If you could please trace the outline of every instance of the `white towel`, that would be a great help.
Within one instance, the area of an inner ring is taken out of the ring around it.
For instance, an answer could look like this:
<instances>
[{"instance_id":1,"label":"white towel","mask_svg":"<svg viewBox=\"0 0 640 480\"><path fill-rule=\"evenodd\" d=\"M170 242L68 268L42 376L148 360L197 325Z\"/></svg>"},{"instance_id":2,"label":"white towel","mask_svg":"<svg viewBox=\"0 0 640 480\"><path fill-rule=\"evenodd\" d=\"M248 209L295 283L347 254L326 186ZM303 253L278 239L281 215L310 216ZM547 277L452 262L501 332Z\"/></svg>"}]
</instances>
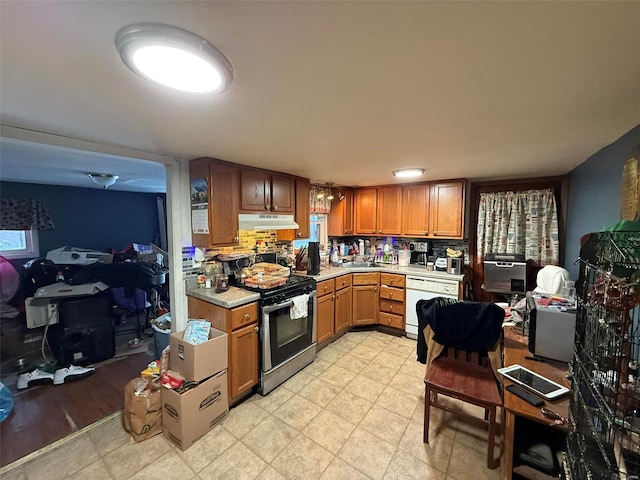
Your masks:
<instances>
[{"instance_id":1,"label":"white towel","mask_svg":"<svg viewBox=\"0 0 640 480\"><path fill-rule=\"evenodd\" d=\"M290 319L297 319L306 317L308 314L308 306L309 294L302 294L291 299L293 303L290 309Z\"/></svg>"}]
</instances>

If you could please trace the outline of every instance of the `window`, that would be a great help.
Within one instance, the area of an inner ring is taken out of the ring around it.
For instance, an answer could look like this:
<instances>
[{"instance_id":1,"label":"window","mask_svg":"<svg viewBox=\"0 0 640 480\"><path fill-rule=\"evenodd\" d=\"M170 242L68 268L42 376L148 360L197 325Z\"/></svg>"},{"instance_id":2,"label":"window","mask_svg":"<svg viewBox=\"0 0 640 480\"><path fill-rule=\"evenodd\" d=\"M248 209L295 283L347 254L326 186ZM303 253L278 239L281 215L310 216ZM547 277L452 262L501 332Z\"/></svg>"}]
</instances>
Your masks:
<instances>
[{"instance_id":1,"label":"window","mask_svg":"<svg viewBox=\"0 0 640 480\"><path fill-rule=\"evenodd\" d=\"M39 256L38 231L34 229L29 230L0 230L0 254L6 258L10 259L23 258L34 258Z\"/></svg>"},{"instance_id":2,"label":"window","mask_svg":"<svg viewBox=\"0 0 640 480\"><path fill-rule=\"evenodd\" d=\"M302 240L294 240L293 245L296 250L304 246L306 247L310 241L320 242L320 251L326 251L328 241L327 220L327 214L318 214L316 215L310 215L310 238Z\"/></svg>"}]
</instances>

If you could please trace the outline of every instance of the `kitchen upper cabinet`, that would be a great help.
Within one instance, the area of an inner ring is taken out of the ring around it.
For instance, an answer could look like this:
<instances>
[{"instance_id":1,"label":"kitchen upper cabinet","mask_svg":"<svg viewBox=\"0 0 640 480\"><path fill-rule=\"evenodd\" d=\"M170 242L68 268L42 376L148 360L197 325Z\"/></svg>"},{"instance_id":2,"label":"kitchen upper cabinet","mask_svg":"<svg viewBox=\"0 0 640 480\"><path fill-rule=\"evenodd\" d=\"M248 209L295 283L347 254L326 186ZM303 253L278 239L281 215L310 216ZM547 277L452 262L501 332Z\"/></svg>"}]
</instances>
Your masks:
<instances>
[{"instance_id":1,"label":"kitchen upper cabinet","mask_svg":"<svg viewBox=\"0 0 640 480\"><path fill-rule=\"evenodd\" d=\"M352 188L342 187L337 191L343 195L342 201L337 194L331 204L331 208L328 220L328 236L335 236L354 235L354 191Z\"/></svg>"},{"instance_id":2,"label":"kitchen upper cabinet","mask_svg":"<svg viewBox=\"0 0 640 480\"><path fill-rule=\"evenodd\" d=\"M296 222L300 227L295 230L277 230L277 240L286 240L291 241L310 237L310 201L309 197L310 187L310 180L296 177L295 182L295 213L294 217Z\"/></svg>"},{"instance_id":3,"label":"kitchen upper cabinet","mask_svg":"<svg viewBox=\"0 0 640 480\"><path fill-rule=\"evenodd\" d=\"M355 234L367 234L372 235L377 233L377 200L378 188L364 188L362 189L356 189L354 202L355 208Z\"/></svg>"},{"instance_id":4,"label":"kitchen upper cabinet","mask_svg":"<svg viewBox=\"0 0 640 480\"><path fill-rule=\"evenodd\" d=\"M357 189L355 193L356 227L355 234L365 234L400 235L402 231L401 217L399 213L402 207L402 186L388 186L384 187Z\"/></svg>"},{"instance_id":5,"label":"kitchen upper cabinet","mask_svg":"<svg viewBox=\"0 0 640 480\"><path fill-rule=\"evenodd\" d=\"M310 181L307 179L303 179L297 178L295 181L295 219L299 227L295 232L295 238L297 239L310 238Z\"/></svg>"},{"instance_id":6,"label":"kitchen upper cabinet","mask_svg":"<svg viewBox=\"0 0 640 480\"><path fill-rule=\"evenodd\" d=\"M224 245L237 245L239 241L238 231L239 181L239 168L234 165L208 158L200 158L190 162L189 167L192 187L191 200L192 242L194 246L205 248ZM207 183L204 191L196 190L197 186L202 187L203 181Z\"/></svg>"},{"instance_id":7,"label":"kitchen upper cabinet","mask_svg":"<svg viewBox=\"0 0 640 480\"><path fill-rule=\"evenodd\" d=\"M429 235L429 220L430 198L431 186L427 183L422 184L408 185L403 187L402 231L403 235L419 237L425 237Z\"/></svg>"},{"instance_id":8,"label":"kitchen upper cabinet","mask_svg":"<svg viewBox=\"0 0 640 480\"><path fill-rule=\"evenodd\" d=\"M435 183L431 185L431 197L429 214L430 220L430 237L458 238L462 238L463 236L465 180L457 180L448 182Z\"/></svg>"},{"instance_id":9,"label":"kitchen upper cabinet","mask_svg":"<svg viewBox=\"0 0 640 480\"><path fill-rule=\"evenodd\" d=\"M246 212L268 212L280 214L293 214L295 205L295 182L294 177L286 175L261 170L246 168L242 168L240 173L241 181L241 197L240 210Z\"/></svg>"},{"instance_id":10,"label":"kitchen upper cabinet","mask_svg":"<svg viewBox=\"0 0 640 480\"><path fill-rule=\"evenodd\" d=\"M378 230L377 234L386 235L398 235L402 234L402 217L400 213L402 210L403 192L401 186L378 187L378 203L377 208Z\"/></svg>"}]
</instances>

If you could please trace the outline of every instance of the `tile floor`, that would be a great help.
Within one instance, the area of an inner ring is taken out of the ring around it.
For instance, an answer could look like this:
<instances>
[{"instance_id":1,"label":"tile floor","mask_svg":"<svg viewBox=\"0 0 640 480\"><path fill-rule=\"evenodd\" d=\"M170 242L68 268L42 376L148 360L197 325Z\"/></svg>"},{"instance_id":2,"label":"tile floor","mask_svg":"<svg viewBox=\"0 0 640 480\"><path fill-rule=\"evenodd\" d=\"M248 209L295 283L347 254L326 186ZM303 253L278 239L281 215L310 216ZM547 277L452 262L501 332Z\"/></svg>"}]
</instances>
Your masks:
<instances>
[{"instance_id":1,"label":"tile floor","mask_svg":"<svg viewBox=\"0 0 640 480\"><path fill-rule=\"evenodd\" d=\"M123 479L256 479L260 480L287 479L355 480L376 479L482 480L499 478L499 469L486 469L486 431L480 423L452 413L433 409L429 445L422 443L424 396L423 378L424 366L415 361L415 341L374 331L349 332L319 352L314 362L264 398L256 394L231 410L228 418L184 453L159 435L139 444L131 444L121 425L121 413L114 414L64 439L57 445L15 462L0 470L3 480L55 480L60 478ZM452 401L454 405L467 410L468 406Z\"/></svg>"}]
</instances>

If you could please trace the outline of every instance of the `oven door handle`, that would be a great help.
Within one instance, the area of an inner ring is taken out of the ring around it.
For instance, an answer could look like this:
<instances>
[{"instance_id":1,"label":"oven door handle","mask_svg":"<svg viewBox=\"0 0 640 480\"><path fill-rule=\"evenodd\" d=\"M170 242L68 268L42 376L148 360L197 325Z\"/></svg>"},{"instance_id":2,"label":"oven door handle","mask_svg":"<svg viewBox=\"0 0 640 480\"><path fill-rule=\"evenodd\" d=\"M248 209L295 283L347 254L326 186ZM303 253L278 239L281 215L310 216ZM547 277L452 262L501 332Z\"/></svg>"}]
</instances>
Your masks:
<instances>
[{"instance_id":1,"label":"oven door handle","mask_svg":"<svg viewBox=\"0 0 640 480\"><path fill-rule=\"evenodd\" d=\"M264 307L262 308L263 312L263 313L267 314L282 308L293 306L293 301L288 301L283 303Z\"/></svg>"}]
</instances>

